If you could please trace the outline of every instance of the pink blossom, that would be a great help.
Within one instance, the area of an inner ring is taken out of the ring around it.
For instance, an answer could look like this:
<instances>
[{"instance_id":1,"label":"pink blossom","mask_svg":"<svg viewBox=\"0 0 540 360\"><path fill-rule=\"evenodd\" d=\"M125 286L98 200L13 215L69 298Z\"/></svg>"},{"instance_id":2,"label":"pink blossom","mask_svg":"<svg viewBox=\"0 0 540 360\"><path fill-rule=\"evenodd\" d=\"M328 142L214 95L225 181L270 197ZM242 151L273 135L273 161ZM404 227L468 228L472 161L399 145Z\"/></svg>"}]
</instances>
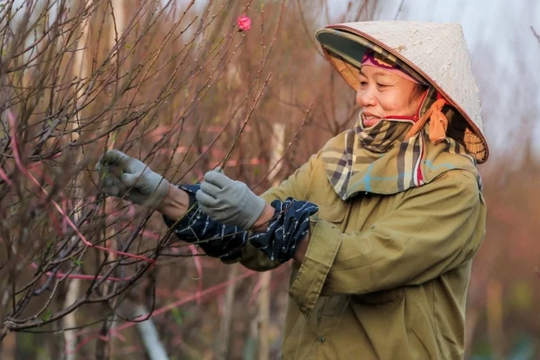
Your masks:
<instances>
[{"instance_id":1,"label":"pink blossom","mask_svg":"<svg viewBox=\"0 0 540 360\"><path fill-rule=\"evenodd\" d=\"M237 25L239 29L239 31L246 31L250 29L251 27L251 21L249 17L248 18L245 14L241 16L240 16L237 21Z\"/></svg>"}]
</instances>

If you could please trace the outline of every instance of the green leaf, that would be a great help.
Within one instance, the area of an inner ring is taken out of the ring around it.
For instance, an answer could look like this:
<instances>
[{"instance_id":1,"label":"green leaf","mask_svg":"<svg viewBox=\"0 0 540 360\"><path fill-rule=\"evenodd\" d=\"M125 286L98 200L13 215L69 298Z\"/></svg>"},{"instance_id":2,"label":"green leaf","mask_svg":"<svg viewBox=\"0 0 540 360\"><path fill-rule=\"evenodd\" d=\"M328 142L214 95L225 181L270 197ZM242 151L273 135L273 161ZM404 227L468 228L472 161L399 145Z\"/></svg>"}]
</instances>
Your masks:
<instances>
[{"instance_id":1,"label":"green leaf","mask_svg":"<svg viewBox=\"0 0 540 360\"><path fill-rule=\"evenodd\" d=\"M182 325L182 315L179 309L177 308L173 308L172 307L171 312L176 323L179 327Z\"/></svg>"},{"instance_id":2,"label":"green leaf","mask_svg":"<svg viewBox=\"0 0 540 360\"><path fill-rule=\"evenodd\" d=\"M51 318L52 314L50 310L48 308L42 318L43 321L47 321Z\"/></svg>"},{"instance_id":3,"label":"green leaf","mask_svg":"<svg viewBox=\"0 0 540 360\"><path fill-rule=\"evenodd\" d=\"M73 265L76 266L81 266L84 262L82 260L71 257L72 262L73 260Z\"/></svg>"}]
</instances>

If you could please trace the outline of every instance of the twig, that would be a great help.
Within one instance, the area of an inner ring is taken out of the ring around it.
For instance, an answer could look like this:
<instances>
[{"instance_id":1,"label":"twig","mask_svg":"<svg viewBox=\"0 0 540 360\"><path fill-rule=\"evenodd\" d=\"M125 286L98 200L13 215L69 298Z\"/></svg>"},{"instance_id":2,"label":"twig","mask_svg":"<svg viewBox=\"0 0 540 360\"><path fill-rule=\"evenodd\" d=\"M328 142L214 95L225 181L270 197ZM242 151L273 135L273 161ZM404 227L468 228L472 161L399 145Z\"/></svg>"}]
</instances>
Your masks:
<instances>
[{"instance_id":1,"label":"twig","mask_svg":"<svg viewBox=\"0 0 540 360\"><path fill-rule=\"evenodd\" d=\"M535 30L533 26L532 25L530 26L531 30L539 43L540 43L540 36Z\"/></svg>"},{"instance_id":2,"label":"twig","mask_svg":"<svg viewBox=\"0 0 540 360\"><path fill-rule=\"evenodd\" d=\"M272 76L270 72L263 84L261 89L257 95L246 117L240 130L237 134L230 149L222 162L222 168L225 169L228 161L238 141L246 126L251 118L254 111L259 101L263 94L266 87Z\"/></svg>"},{"instance_id":3,"label":"twig","mask_svg":"<svg viewBox=\"0 0 540 360\"><path fill-rule=\"evenodd\" d=\"M396 13L394 16L394 20L397 20L402 10L403 5L405 0L401 0L400 4Z\"/></svg>"},{"instance_id":4,"label":"twig","mask_svg":"<svg viewBox=\"0 0 540 360\"><path fill-rule=\"evenodd\" d=\"M313 104L312 102L306 111L306 114L300 126L295 134L293 138L289 143L287 148L284 152L282 156L278 159L272 168L267 173L256 185L252 187L252 191L253 190L260 186L268 177L281 162L285 157L287 155L293 144L295 144L298 139L301 132L306 123L309 118Z\"/></svg>"}]
</instances>

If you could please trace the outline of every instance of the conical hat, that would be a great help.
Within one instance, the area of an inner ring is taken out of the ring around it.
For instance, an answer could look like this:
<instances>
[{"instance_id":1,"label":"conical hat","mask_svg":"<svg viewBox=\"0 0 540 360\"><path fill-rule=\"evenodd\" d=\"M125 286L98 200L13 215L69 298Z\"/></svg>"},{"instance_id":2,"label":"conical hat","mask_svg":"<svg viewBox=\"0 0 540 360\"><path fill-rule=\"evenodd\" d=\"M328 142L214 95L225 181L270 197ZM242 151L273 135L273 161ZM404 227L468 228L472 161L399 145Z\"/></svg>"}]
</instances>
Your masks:
<instances>
[{"instance_id":1,"label":"conical hat","mask_svg":"<svg viewBox=\"0 0 540 360\"><path fill-rule=\"evenodd\" d=\"M317 31L316 35L328 59L351 87L356 90L358 83L358 70L363 55L368 48L380 53L396 63L422 82L433 86L463 117L468 123L464 135L463 141L468 150L474 155L479 163L485 162L489 154L487 143L483 134L483 123L480 100L472 70L470 58L461 25L453 23L442 23L395 21L374 21L372 22L357 22L331 25Z\"/></svg>"}]
</instances>

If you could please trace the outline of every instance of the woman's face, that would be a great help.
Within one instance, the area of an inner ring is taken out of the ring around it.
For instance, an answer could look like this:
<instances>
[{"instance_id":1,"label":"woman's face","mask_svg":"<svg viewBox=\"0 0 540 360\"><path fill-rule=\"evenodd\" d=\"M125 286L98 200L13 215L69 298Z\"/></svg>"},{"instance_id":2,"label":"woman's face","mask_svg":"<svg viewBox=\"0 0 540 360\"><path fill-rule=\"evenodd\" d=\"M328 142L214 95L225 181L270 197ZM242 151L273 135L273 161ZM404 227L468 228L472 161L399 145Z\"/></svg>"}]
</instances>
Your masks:
<instances>
[{"instance_id":1,"label":"woman's face","mask_svg":"<svg viewBox=\"0 0 540 360\"><path fill-rule=\"evenodd\" d=\"M415 115L420 105L421 99L421 95L413 96L415 90L416 84L390 72L380 68L372 66L363 66L360 71L360 84L357 90L356 99L357 103L362 109L362 115L364 127L371 127L378 123L382 118L394 115L403 116L411 116Z\"/></svg>"}]
</instances>

